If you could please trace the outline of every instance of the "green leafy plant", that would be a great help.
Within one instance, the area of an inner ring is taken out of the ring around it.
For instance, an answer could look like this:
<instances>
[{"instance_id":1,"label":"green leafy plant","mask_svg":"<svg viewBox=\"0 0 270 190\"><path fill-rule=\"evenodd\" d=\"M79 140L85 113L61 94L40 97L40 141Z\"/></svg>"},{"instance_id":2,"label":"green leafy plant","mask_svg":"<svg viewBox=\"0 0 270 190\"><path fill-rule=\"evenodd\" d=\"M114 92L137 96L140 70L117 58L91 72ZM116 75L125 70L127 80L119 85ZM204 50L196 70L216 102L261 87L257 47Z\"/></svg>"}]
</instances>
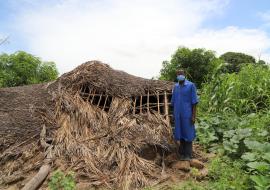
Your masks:
<instances>
[{"instance_id":1,"label":"green leafy plant","mask_svg":"<svg viewBox=\"0 0 270 190\"><path fill-rule=\"evenodd\" d=\"M227 154L233 154L236 156L241 156L245 149L244 141L246 138L251 136L252 129L246 128L237 128L239 129L225 131L224 134L223 145L224 149L227 151Z\"/></svg>"},{"instance_id":2,"label":"green leafy plant","mask_svg":"<svg viewBox=\"0 0 270 190\"><path fill-rule=\"evenodd\" d=\"M49 185L49 189L52 190L74 190L76 185L74 177L74 173L70 172L69 172L66 174L59 170L58 170L54 172L53 173L50 179Z\"/></svg>"},{"instance_id":3,"label":"green leafy plant","mask_svg":"<svg viewBox=\"0 0 270 190\"><path fill-rule=\"evenodd\" d=\"M218 157L214 159L210 162L209 169L209 175L210 181L208 185L209 189L248 189L249 184L248 179L249 179L247 174L245 174L241 168L243 167L243 163L240 161L234 161L224 156L222 157Z\"/></svg>"},{"instance_id":4,"label":"green leafy plant","mask_svg":"<svg viewBox=\"0 0 270 190\"><path fill-rule=\"evenodd\" d=\"M269 176L257 175L253 175L249 177L251 178L251 180L255 183L254 187L258 190L261 190L270 189L270 178Z\"/></svg>"}]
</instances>

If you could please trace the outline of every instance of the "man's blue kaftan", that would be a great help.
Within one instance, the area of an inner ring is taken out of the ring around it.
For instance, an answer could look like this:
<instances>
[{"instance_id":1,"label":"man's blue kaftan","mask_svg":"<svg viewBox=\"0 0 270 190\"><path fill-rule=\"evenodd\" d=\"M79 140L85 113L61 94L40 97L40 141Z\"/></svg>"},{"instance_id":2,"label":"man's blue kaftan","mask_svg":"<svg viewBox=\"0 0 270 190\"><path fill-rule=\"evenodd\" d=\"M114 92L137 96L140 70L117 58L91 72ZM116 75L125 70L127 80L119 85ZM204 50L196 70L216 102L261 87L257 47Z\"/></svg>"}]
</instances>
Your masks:
<instances>
[{"instance_id":1,"label":"man's blue kaftan","mask_svg":"<svg viewBox=\"0 0 270 190\"><path fill-rule=\"evenodd\" d=\"M171 101L171 105L173 106L174 116L175 125L174 136L175 140L184 140L189 142L193 141L196 135L195 131L195 127L193 123L192 122L192 106L198 103L198 99L195 84L187 80L185 80L182 86L178 83L175 84L173 89Z\"/></svg>"}]
</instances>

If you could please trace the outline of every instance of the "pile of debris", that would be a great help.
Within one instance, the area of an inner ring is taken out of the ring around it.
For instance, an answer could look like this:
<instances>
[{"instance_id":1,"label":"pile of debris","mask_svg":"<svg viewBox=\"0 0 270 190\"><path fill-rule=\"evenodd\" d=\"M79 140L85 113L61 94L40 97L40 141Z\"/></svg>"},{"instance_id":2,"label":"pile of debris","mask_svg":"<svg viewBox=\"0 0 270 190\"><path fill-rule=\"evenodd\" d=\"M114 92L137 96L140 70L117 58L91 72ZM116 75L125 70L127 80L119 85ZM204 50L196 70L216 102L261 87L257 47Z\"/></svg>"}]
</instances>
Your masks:
<instances>
[{"instance_id":1,"label":"pile of debris","mask_svg":"<svg viewBox=\"0 0 270 190\"><path fill-rule=\"evenodd\" d=\"M83 64L72 71L63 75L56 81L52 83L32 86L37 93L30 89L28 95L31 102L27 101L17 105L17 111L21 112L19 118L15 114L12 123L8 114L15 112L7 109L13 108L11 104L0 110L0 116L3 120L0 126L0 147L1 151L0 158L0 183L5 185L17 183L23 186L26 181L25 189L31 186L39 186L44 179L52 169L71 170L75 172L77 181L81 184L87 184L87 188L92 186L104 188L130 189L151 186L167 179L172 170L179 168L176 163L176 157L172 158L172 153L176 148L172 138L172 129L170 123L170 117L169 104L173 82L145 79L133 76L121 71L114 70L106 64L96 61L92 61ZM194 155L204 160L200 151L196 151ZM0 89L0 95L8 92L8 89ZM26 126L16 124L18 120L25 122ZM6 105L8 95L1 100ZM17 137L24 131L21 140ZM29 89L31 86L18 88ZM20 120L27 116L27 121ZM36 176L35 171L41 168ZM9 130L13 132L7 137ZM29 178L34 177L29 183ZM46 186L47 180L42 186ZM30 126L31 121L34 125Z\"/></svg>"}]
</instances>

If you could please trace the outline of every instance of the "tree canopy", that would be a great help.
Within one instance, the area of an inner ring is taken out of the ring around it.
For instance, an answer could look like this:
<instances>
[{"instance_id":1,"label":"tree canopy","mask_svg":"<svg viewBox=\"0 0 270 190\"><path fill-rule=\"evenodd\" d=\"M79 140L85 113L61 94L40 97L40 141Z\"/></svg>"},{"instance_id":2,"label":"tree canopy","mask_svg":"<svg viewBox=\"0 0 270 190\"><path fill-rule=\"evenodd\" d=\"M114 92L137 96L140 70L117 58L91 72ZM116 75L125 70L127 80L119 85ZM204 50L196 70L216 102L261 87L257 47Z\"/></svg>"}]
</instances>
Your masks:
<instances>
[{"instance_id":1,"label":"tree canopy","mask_svg":"<svg viewBox=\"0 0 270 190\"><path fill-rule=\"evenodd\" d=\"M44 62L39 58L23 51L19 51L9 55L4 53L0 55L0 87L10 87L24 85L33 84L51 81L56 79L58 75L58 71L54 62Z\"/></svg>"},{"instance_id":2,"label":"tree canopy","mask_svg":"<svg viewBox=\"0 0 270 190\"><path fill-rule=\"evenodd\" d=\"M171 60L169 61L163 61L162 66L162 68L160 72L160 79L165 80L169 80L174 81L176 77L176 71L180 69L184 69L187 73L187 77L189 78L200 88L202 83L205 82L208 77L213 71L215 67L220 60L216 57L214 52L209 50L206 50L202 48L195 49L191 49L183 47L179 47L176 51L172 56Z\"/></svg>"},{"instance_id":3,"label":"tree canopy","mask_svg":"<svg viewBox=\"0 0 270 190\"><path fill-rule=\"evenodd\" d=\"M242 65L243 66L245 64L255 64L256 62L255 58L254 57L243 53L235 52L226 52L220 56L220 60L221 59L227 63L226 68L227 72L231 73L235 72L239 72ZM261 62L263 64L264 61L260 60L260 64Z\"/></svg>"}]
</instances>

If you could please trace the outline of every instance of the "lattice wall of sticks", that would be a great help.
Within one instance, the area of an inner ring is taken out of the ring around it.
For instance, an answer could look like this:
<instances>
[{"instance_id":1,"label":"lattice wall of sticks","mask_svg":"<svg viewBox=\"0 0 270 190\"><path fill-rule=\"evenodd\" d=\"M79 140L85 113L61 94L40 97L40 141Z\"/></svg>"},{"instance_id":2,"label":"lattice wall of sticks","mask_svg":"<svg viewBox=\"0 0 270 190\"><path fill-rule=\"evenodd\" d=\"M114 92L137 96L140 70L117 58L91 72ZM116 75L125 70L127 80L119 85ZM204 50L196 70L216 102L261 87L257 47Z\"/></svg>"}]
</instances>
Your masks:
<instances>
[{"instance_id":1,"label":"lattice wall of sticks","mask_svg":"<svg viewBox=\"0 0 270 190\"><path fill-rule=\"evenodd\" d=\"M172 114L172 112L170 109L170 105L171 93L166 91L158 91L154 93L150 93L149 91L146 91L145 95L138 96L134 97L129 97L132 99L132 103L130 111L131 114L147 114L155 112L165 117L168 123L170 123ZM80 94L83 99L103 110L107 112L109 111L111 102L112 102L113 97L105 93L103 93L93 88L85 87L83 87Z\"/></svg>"}]
</instances>

